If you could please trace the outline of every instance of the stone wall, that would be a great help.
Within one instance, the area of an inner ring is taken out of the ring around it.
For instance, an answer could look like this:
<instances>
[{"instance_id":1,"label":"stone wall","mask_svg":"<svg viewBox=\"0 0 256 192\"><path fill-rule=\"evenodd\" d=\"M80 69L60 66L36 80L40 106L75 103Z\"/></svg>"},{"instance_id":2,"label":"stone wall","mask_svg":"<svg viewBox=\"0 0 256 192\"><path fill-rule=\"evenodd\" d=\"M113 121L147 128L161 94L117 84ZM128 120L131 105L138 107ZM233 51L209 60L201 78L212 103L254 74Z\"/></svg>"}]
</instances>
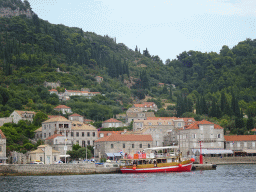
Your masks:
<instances>
[{"instance_id":1,"label":"stone wall","mask_svg":"<svg viewBox=\"0 0 256 192\"><path fill-rule=\"evenodd\" d=\"M119 171L119 167L112 167L108 168L102 167L101 166L97 167L93 163L90 163L86 164L56 164L44 165L40 164L40 165L35 164L17 165L0 165L0 176L3 175L50 175L69 174L83 174L104 173L110 173L117 172Z\"/></svg>"},{"instance_id":2,"label":"stone wall","mask_svg":"<svg viewBox=\"0 0 256 192\"><path fill-rule=\"evenodd\" d=\"M248 163L256 163L256 156L250 156L240 157L234 156L236 157L204 157L204 163L209 164L231 164Z\"/></svg>"}]
</instances>

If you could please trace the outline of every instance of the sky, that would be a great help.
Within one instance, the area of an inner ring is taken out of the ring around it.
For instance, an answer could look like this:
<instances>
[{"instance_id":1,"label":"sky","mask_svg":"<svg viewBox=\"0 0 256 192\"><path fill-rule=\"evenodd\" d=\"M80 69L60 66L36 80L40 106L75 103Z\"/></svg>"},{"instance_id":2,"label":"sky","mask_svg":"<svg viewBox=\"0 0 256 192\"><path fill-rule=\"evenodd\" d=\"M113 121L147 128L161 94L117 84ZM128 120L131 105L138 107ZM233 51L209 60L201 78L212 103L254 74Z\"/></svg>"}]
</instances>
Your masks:
<instances>
[{"instance_id":1,"label":"sky","mask_svg":"<svg viewBox=\"0 0 256 192\"><path fill-rule=\"evenodd\" d=\"M117 43L123 43L129 48L134 50L137 45L141 52L147 48L151 55L158 55L164 63L167 59L174 60L181 52L191 50L205 52L219 52L224 44L231 48L247 38L255 39L256 9L256 0L172 0L168 1L164 0L71 0L28 0L33 10L41 19L46 20L53 24L61 24L71 27L77 27L81 28L85 31L94 32L99 35L107 35L113 38L115 37Z\"/></svg>"}]
</instances>

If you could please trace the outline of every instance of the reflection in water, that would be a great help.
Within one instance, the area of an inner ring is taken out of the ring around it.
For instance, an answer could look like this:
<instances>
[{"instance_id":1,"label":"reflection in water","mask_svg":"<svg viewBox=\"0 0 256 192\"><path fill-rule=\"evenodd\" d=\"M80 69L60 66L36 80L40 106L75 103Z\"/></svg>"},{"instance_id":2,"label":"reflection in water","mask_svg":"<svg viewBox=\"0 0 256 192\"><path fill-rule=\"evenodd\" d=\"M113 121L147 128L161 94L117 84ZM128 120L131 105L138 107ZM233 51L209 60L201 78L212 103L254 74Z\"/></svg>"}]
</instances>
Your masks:
<instances>
[{"instance_id":1,"label":"reflection in water","mask_svg":"<svg viewBox=\"0 0 256 192\"><path fill-rule=\"evenodd\" d=\"M86 175L62 176L28 176L6 177L0 177L0 191L254 191L256 186L255 182L256 176L256 165L249 164L247 165L219 165L216 170L211 170L176 173L160 173L126 174L108 174Z\"/></svg>"}]
</instances>

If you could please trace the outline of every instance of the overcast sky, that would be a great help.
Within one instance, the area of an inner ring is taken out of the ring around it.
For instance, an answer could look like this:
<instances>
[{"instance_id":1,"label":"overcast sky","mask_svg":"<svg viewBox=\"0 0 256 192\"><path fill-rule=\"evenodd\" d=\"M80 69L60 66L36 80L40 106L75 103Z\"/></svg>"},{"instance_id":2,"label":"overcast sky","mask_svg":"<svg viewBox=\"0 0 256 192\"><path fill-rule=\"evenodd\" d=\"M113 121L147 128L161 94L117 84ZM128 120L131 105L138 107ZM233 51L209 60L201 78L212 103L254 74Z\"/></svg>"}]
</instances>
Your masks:
<instances>
[{"instance_id":1,"label":"overcast sky","mask_svg":"<svg viewBox=\"0 0 256 192\"><path fill-rule=\"evenodd\" d=\"M256 0L172 0L168 1L164 0L94 0L29 0L33 11L42 19L54 24L63 24L67 26L81 28L85 31L89 31L101 35L108 35L111 37L116 37L117 43L123 43L130 48L134 50L137 44L141 51L147 49L151 55L157 55L165 62L166 59L175 59L181 52L191 50L205 52L219 52L223 45L227 45L231 48L239 42L248 38L255 39Z\"/></svg>"}]
</instances>

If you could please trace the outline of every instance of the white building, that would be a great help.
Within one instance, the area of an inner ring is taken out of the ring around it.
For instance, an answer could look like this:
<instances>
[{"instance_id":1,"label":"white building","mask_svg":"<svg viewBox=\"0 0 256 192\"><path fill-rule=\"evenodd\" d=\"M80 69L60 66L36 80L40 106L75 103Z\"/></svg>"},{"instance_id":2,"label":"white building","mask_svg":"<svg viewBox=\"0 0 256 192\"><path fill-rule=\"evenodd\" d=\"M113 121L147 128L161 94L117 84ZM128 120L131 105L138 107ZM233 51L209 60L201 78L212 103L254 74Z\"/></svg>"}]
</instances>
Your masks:
<instances>
[{"instance_id":1,"label":"white building","mask_svg":"<svg viewBox=\"0 0 256 192\"><path fill-rule=\"evenodd\" d=\"M26 120L32 122L33 122L33 119L36 113L33 111L19 111L15 110L10 116L12 118L12 122L17 124L20 120Z\"/></svg>"}]
</instances>

